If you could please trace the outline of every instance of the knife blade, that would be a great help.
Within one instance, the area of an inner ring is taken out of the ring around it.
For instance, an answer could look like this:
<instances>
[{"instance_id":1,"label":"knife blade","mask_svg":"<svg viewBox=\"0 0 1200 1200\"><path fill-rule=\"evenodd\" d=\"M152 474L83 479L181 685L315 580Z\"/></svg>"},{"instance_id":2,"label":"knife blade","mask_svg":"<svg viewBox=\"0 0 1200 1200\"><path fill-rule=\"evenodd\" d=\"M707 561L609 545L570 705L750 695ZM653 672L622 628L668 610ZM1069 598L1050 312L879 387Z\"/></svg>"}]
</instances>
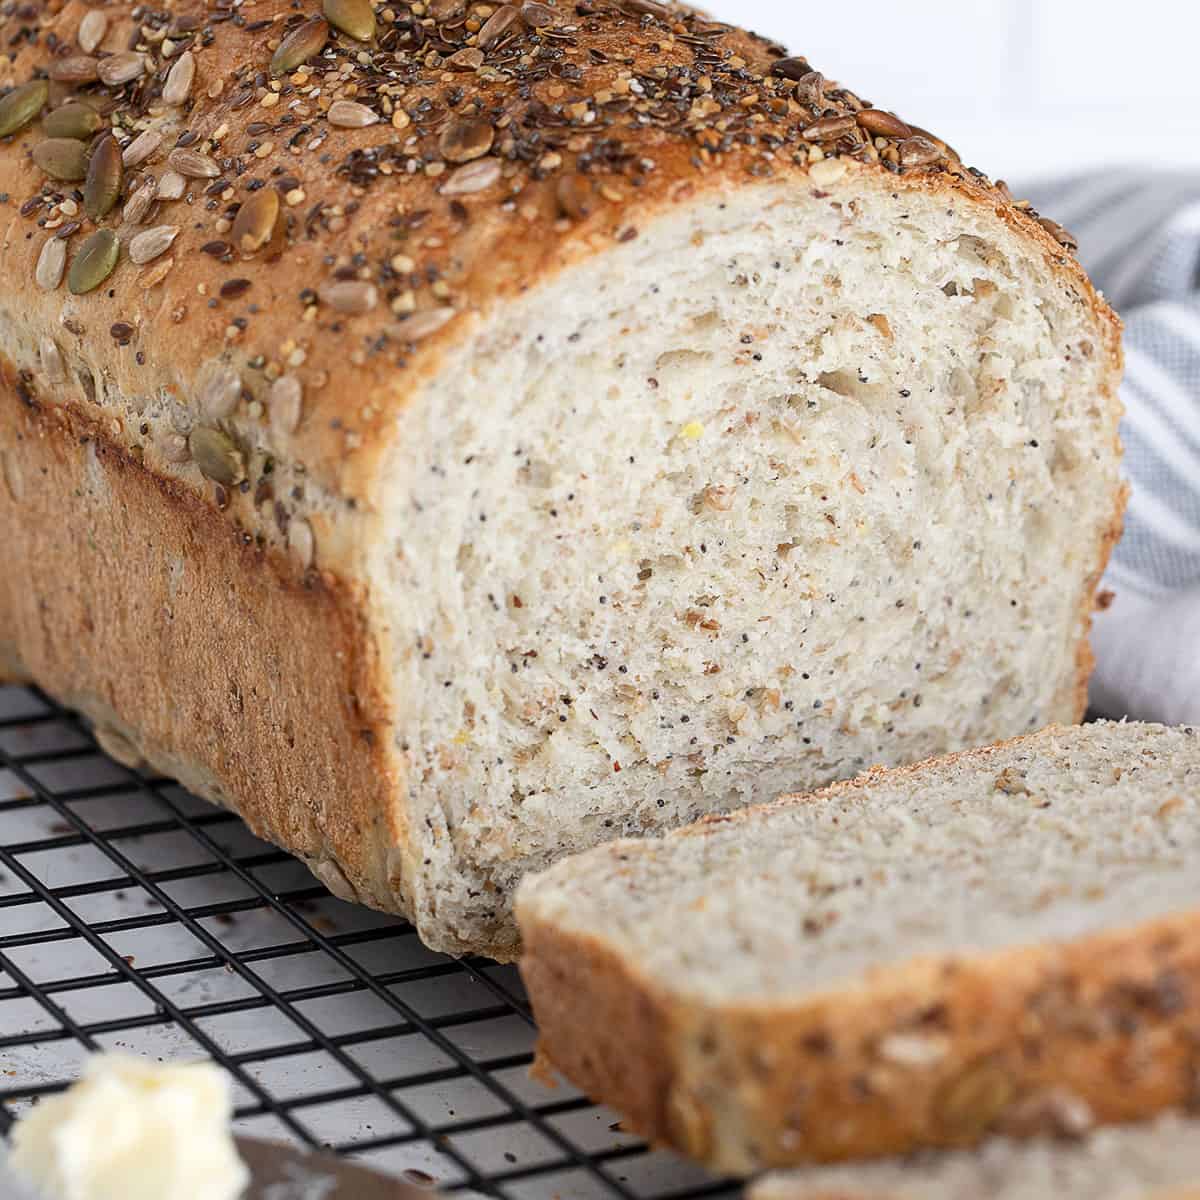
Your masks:
<instances>
[{"instance_id":1,"label":"knife blade","mask_svg":"<svg viewBox=\"0 0 1200 1200\"><path fill-rule=\"evenodd\" d=\"M240 1154L251 1173L252 1181L240 1200L430 1200L432 1193L365 1167L332 1155L313 1152L282 1144L255 1139L240 1137L235 1140Z\"/></svg>"}]
</instances>

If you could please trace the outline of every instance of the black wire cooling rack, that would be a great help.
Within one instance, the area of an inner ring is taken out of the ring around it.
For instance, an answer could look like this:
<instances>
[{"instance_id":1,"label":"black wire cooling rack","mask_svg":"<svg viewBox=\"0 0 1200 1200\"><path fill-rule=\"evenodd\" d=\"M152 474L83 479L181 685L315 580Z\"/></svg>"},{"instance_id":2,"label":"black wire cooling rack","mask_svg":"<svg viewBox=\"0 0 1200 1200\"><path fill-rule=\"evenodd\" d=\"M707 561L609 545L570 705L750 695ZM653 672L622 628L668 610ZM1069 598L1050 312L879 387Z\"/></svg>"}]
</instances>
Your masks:
<instances>
[{"instance_id":1,"label":"black wire cooling rack","mask_svg":"<svg viewBox=\"0 0 1200 1200\"><path fill-rule=\"evenodd\" d=\"M0 1138L36 1099L70 1083L89 1052L115 1049L162 1058L212 1058L234 1079L237 1131L356 1155L433 1189L517 1200L671 1200L737 1195L737 1189L621 1132L615 1116L564 1085L552 1090L528 1078L535 1030L517 972L482 959L451 960L424 949L409 925L335 900L293 859L255 838L236 817L196 799L170 781L123 767L101 754L83 721L34 689L0 686Z\"/></svg>"}]
</instances>

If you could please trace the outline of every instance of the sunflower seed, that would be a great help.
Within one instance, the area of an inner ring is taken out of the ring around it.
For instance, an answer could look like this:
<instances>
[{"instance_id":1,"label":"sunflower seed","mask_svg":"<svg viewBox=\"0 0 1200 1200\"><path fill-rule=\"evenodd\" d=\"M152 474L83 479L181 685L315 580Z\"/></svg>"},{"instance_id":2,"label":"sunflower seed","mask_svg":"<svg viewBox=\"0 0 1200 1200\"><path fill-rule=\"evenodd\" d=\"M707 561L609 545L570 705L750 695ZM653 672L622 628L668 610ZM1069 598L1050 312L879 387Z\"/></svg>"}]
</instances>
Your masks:
<instances>
[{"instance_id":1,"label":"sunflower seed","mask_svg":"<svg viewBox=\"0 0 1200 1200\"><path fill-rule=\"evenodd\" d=\"M372 109L358 102L347 100L337 100L332 103L326 115L330 124L338 127L351 128L361 128L377 123L380 118Z\"/></svg>"},{"instance_id":2,"label":"sunflower seed","mask_svg":"<svg viewBox=\"0 0 1200 1200\"><path fill-rule=\"evenodd\" d=\"M244 477L244 462L242 454L232 439L220 430L197 425L188 438L188 447L191 455L203 475L216 482L226 486L234 486Z\"/></svg>"},{"instance_id":3,"label":"sunflower seed","mask_svg":"<svg viewBox=\"0 0 1200 1200\"><path fill-rule=\"evenodd\" d=\"M442 194L451 196L477 193L490 187L501 178L501 165L496 158L484 158L466 164L458 168L446 181L440 189Z\"/></svg>"},{"instance_id":4,"label":"sunflower seed","mask_svg":"<svg viewBox=\"0 0 1200 1200\"><path fill-rule=\"evenodd\" d=\"M89 140L103 125L102 117L88 105L74 102L65 104L45 115L42 124L42 131L49 138L72 138L80 140Z\"/></svg>"},{"instance_id":5,"label":"sunflower seed","mask_svg":"<svg viewBox=\"0 0 1200 1200\"><path fill-rule=\"evenodd\" d=\"M836 140L856 129L856 122L854 116L823 117L808 126L802 131L803 138L809 141L823 142Z\"/></svg>"},{"instance_id":6,"label":"sunflower seed","mask_svg":"<svg viewBox=\"0 0 1200 1200\"><path fill-rule=\"evenodd\" d=\"M479 48L485 50L505 34L519 19L519 11L514 5L506 4L496 10L488 19L477 34L477 44Z\"/></svg>"},{"instance_id":7,"label":"sunflower seed","mask_svg":"<svg viewBox=\"0 0 1200 1200\"><path fill-rule=\"evenodd\" d=\"M435 21L447 21L461 14L465 7L465 0L429 0L427 8L429 14Z\"/></svg>"},{"instance_id":8,"label":"sunflower seed","mask_svg":"<svg viewBox=\"0 0 1200 1200\"><path fill-rule=\"evenodd\" d=\"M837 182L844 177L849 169L844 159L836 158L825 158L810 165L808 169L809 179L818 187L825 187Z\"/></svg>"},{"instance_id":9,"label":"sunflower seed","mask_svg":"<svg viewBox=\"0 0 1200 1200\"><path fill-rule=\"evenodd\" d=\"M1069 250L1078 250L1078 239L1061 225L1049 218L1041 217L1038 222L1054 239Z\"/></svg>"},{"instance_id":10,"label":"sunflower seed","mask_svg":"<svg viewBox=\"0 0 1200 1200\"><path fill-rule=\"evenodd\" d=\"M666 4L660 3L656 0L619 0L620 7L630 13L637 15L650 15L664 19L672 16L671 10Z\"/></svg>"},{"instance_id":11,"label":"sunflower seed","mask_svg":"<svg viewBox=\"0 0 1200 1200\"><path fill-rule=\"evenodd\" d=\"M912 129L892 113L876 109L864 109L857 114L857 123L872 136L906 139L912 136Z\"/></svg>"},{"instance_id":12,"label":"sunflower seed","mask_svg":"<svg viewBox=\"0 0 1200 1200\"><path fill-rule=\"evenodd\" d=\"M90 9L84 16L79 25L77 37L80 48L87 54L93 54L102 42L108 27L108 18L103 11L96 9Z\"/></svg>"},{"instance_id":13,"label":"sunflower seed","mask_svg":"<svg viewBox=\"0 0 1200 1200\"><path fill-rule=\"evenodd\" d=\"M816 109L822 109L825 105L824 91L825 81L824 77L820 72L810 71L797 81L794 94L797 101Z\"/></svg>"},{"instance_id":14,"label":"sunflower seed","mask_svg":"<svg viewBox=\"0 0 1200 1200\"><path fill-rule=\"evenodd\" d=\"M439 140L440 153L448 162L463 163L481 157L489 152L495 140L495 130L489 122L481 119L455 118L444 129Z\"/></svg>"},{"instance_id":15,"label":"sunflower seed","mask_svg":"<svg viewBox=\"0 0 1200 1200\"><path fill-rule=\"evenodd\" d=\"M48 382L52 384L63 383L67 377L61 353L55 341L48 336L41 338L39 346L39 357L42 370Z\"/></svg>"},{"instance_id":16,"label":"sunflower seed","mask_svg":"<svg viewBox=\"0 0 1200 1200\"><path fill-rule=\"evenodd\" d=\"M71 84L84 84L94 82L98 79L98 59L89 56L81 55L53 59L48 68L49 78L55 81Z\"/></svg>"},{"instance_id":17,"label":"sunflower seed","mask_svg":"<svg viewBox=\"0 0 1200 1200\"><path fill-rule=\"evenodd\" d=\"M394 327L398 338L412 342L418 342L438 331L454 317L456 310L448 306L417 312Z\"/></svg>"},{"instance_id":18,"label":"sunflower seed","mask_svg":"<svg viewBox=\"0 0 1200 1200\"><path fill-rule=\"evenodd\" d=\"M123 51L99 60L97 70L99 80L108 86L121 86L139 78L146 70L146 60L144 55L135 51Z\"/></svg>"},{"instance_id":19,"label":"sunflower seed","mask_svg":"<svg viewBox=\"0 0 1200 1200\"><path fill-rule=\"evenodd\" d=\"M234 412L241 398L242 390L242 382L239 374L231 368L221 366L208 379L202 388L199 397L199 408L206 418L214 421L226 419Z\"/></svg>"},{"instance_id":20,"label":"sunflower seed","mask_svg":"<svg viewBox=\"0 0 1200 1200\"><path fill-rule=\"evenodd\" d=\"M189 149L177 147L170 152L167 160L168 166L181 175L191 178L217 178L220 174L220 169L216 161L209 156Z\"/></svg>"},{"instance_id":21,"label":"sunflower seed","mask_svg":"<svg viewBox=\"0 0 1200 1200\"><path fill-rule=\"evenodd\" d=\"M168 169L158 181L157 192L158 199L173 200L181 198L185 194L187 182L185 177L177 171Z\"/></svg>"},{"instance_id":22,"label":"sunflower seed","mask_svg":"<svg viewBox=\"0 0 1200 1200\"><path fill-rule=\"evenodd\" d=\"M78 140L67 138L51 138L43 141L34 146L32 154L33 160L44 173L57 180L64 181L77 181L85 178L88 166L88 154L86 145Z\"/></svg>"},{"instance_id":23,"label":"sunflower seed","mask_svg":"<svg viewBox=\"0 0 1200 1200\"><path fill-rule=\"evenodd\" d=\"M310 523L302 518L293 517L288 526L287 541L288 548L302 568L307 569L313 565L315 558L315 539Z\"/></svg>"},{"instance_id":24,"label":"sunflower seed","mask_svg":"<svg viewBox=\"0 0 1200 1200\"><path fill-rule=\"evenodd\" d=\"M323 0L323 13L329 24L348 36L361 41L369 41L374 37L376 26L375 13L369 0Z\"/></svg>"},{"instance_id":25,"label":"sunflower seed","mask_svg":"<svg viewBox=\"0 0 1200 1200\"><path fill-rule=\"evenodd\" d=\"M162 90L162 99L165 104L175 106L182 105L190 93L195 76L196 65L194 56L190 50L180 55L173 64L168 74Z\"/></svg>"},{"instance_id":26,"label":"sunflower seed","mask_svg":"<svg viewBox=\"0 0 1200 1200\"><path fill-rule=\"evenodd\" d=\"M53 291L58 287L62 279L66 262L67 246L66 241L51 236L43 245L38 257L35 272L35 281L40 288L47 291Z\"/></svg>"},{"instance_id":27,"label":"sunflower seed","mask_svg":"<svg viewBox=\"0 0 1200 1200\"><path fill-rule=\"evenodd\" d=\"M84 205L86 213L96 221L100 221L116 204L120 193L123 173L121 153L113 136L107 133L99 141L91 153L84 188Z\"/></svg>"},{"instance_id":28,"label":"sunflower seed","mask_svg":"<svg viewBox=\"0 0 1200 1200\"><path fill-rule=\"evenodd\" d=\"M522 5L520 11L521 18L528 27L536 29L556 24L560 15L547 4L536 2L536 0L527 0Z\"/></svg>"},{"instance_id":29,"label":"sunflower seed","mask_svg":"<svg viewBox=\"0 0 1200 1200\"><path fill-rule=\"evenodd\" d=\"M323 286L320 291L320 299L336 311L348 315L359 315L374 309L378 301L378 292L374 285L365 281L350 280L332 282Z\"/></svg>"},{"instance_id":30,"label":"sunflower seed","mask_svg":"<svg viewBox=\"0 0 1200 1200\"><path fill-rule=\"evenodd\" d=\"M114 232L109 229L99 229L87 239L73 260L68 272L67 281L70 292L77 295L88 293L103 283L115 268L119 254L120 244Z\"/></svg>"},{"instance_id":31,"label":"sunflower seed","mask_svg":"<svg viewBox=\"0 0 1200 1200\"><path fill-rule=\"evenodd\" d=\"M240 207L234 219L231 231L231 239L234 246L246 257L254 254L266 244L270 237L280 210L279 192L273 187L264 187L251 195Z\"/></svg>"},{"instance_id":32,"label":"sunflower seed","mask_svg":"<svg viewBox=\"0 0 1200 1200\"><path fill-rule=\"evenodd\" d=\"M0 100L0 137L6 137L25 127L40 113L48 98L49 84L44 80L34 80L12 90Z\"/></svg>"},{"instance_id":33,"label":"sunflower seed","mask_svg":"<svg viewBox=\"0 0 1200 1200\"><path fill-rule=\"evenodd\" d=\"M131 261L138 265L143 265L157 258L170 248L179 231L178 226L168 225L159 225L138 233L129 242L128 251Z\"/></svg>"},{"instance_id":34,"label":"sunflower seed","mask_svg":"<svg viewBox=\"0 0 1200 1200\"><path fill-rule=\"evenodd\" d=\"M562 214L573 220L581 220L591 213L593 202L593 192L591 182L585 177L577 173L562 175L556 184L556 198Z\"/></svg>"},{"instance_id":35,"label":"sunflower seed","mask_svg":"<svg viewBox=\"0 0 1200 1200\"><path fill-rule=\"evenodd\" d=\"M122 152L122 157L124 165L129 168L139 165L148 159L157 151L163 139L161 133L154 129L145 129L134 137L124 148Z\"/></svg>"},{"instance_id":36,"label":"sunflower seed","mask_svg":"<svg viewBox=\"0 0 1200 1200\"><path fill-rule=\"evenodd\" d=\"M135 225L141 224L149 212L156 198L157 190L157 182L153 177L149 177L132 192L125 204L122 215L124 222Z\"/></svg>"},{"instance_id":37,"label":"sunflower seed","mask_svg":"<svg viewBox=\"0 0 1200 1200\"><path fill-rule=\"evenodd\" d=\"M926 137L918 135L904 140L898 145L901 166L917 166L928 165L943 161L945 156L942 150Z\"/></svg>"},{"instance_id":38,"label":"sunflower seed","mask_svg":"<svg viewBox=\"0 0 1200 1200\"><path fill-rule=\"evenodd\" d=\"M298 27L284 37L271 60L271 74L276 76L292 72L322 51L328 39L329 27L326 21L319 17L314 17Z\"/></svg>"},{"instance_id":39,"label":"sunflower seed","mask_svg":"<svg viewBox=\"0 0 1200 1200\"><path fill-rule=\"evenodd\" d=\"M283 375L274 381L269 392L270 418L272 430L279 435L290 435L297 429L301 415L303 394L301 382L293 375Z\"/></svg>"}]
</instances>

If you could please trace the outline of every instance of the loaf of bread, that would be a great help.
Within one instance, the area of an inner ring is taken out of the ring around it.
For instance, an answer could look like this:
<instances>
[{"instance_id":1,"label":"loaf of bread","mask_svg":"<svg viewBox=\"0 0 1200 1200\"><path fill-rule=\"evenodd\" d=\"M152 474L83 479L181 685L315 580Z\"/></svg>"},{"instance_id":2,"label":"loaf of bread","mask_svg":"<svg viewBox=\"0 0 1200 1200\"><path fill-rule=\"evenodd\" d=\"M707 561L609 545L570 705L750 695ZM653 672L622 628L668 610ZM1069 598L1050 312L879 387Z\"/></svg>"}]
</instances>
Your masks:
<instances>
[{"instance_id":1,"label":"loaf of bread","mask_svg":"<svg viewBox=\"0 0 1200 1200\"><path fill-rule=\"evenodd\" d=\"M571 851L894 763L1078 718L1084 699L1093 590L1118 527L1118 324L1071 255L1070 236L964 165L944 142L865 102L774 44L656 0L467 3L463 0L164 0L165 7L32 0L2 9L0 382L0 665L86 713L114 754L170 773L302 858L335 893L410 916L431 946L513 955L512 891L520 876Z\"/></svg>"},{"instance_id":2,"label":"loaf of bread","mask_svg":"<svg viewBox=\"0 0 1200 1200\"><path fill-rule=\"evenodd\" d=\"M749 1189L748 1200L1200 1200L1200 1119L1171 1115L1146 1124L1106 1128L1081 1136L1080 1123L1088 1118L1085 1109L1050 1094L1039 1108L1053 1127L1045 1132L1072 1140L1053 1140L1049 1135L1021 1142L995 1137L976 1151L925 1153L908 1160L834 1167L769 1175Z\"/></svg>"},{"instance_id":3,"label":"loaf of bread","mask_svg":"<svg viewBox=\"0 0 1200 1200\"><path fill-rule=\"evenodd\" d=\"M877 772L821 792L709 819L661 839L625 840L589 851L524 881L516 902L526 948L521 967L539 1024L541 1054L589 1094L627 1114L632 1128L723 1171L746 1174L767 1166L905 1153L916 1148L967 1145L1010 1123L1045 1089L1061 1089L1105 1123L1132 1120L1196 1099L1200 1065L1200 740L1191 729L1109 724L1060 729L909 768Z\"/></svg>"}]
</instances>

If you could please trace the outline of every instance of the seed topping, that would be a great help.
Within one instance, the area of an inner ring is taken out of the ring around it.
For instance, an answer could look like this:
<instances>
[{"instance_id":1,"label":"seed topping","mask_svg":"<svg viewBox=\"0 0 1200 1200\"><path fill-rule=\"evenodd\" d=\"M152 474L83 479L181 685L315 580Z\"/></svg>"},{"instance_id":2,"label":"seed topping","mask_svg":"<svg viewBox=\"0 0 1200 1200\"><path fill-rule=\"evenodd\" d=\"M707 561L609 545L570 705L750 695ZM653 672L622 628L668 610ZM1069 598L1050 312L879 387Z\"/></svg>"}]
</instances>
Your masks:
<instances>
[{"instance_id":1,"label":"seed topping","mask_svg":"<svg viewBox=\"0 0 1200 1200\"><path fill-rule=\"evenodd\" d=\"M364 42L369 41L375 36L376 20L374 10L369 0L324 0L323 7L324 16L330 25L351 38Z\"/></svg>"},{"instance_id":2,"label":"seed topping","mask_svg":"<svg viewBox=\"0 0 1200 1200\"><path fill-rule=\"evenodd\" d=\"M128 250L130 260L137 265L143 265L157 258L168 250L179 233L178 227L173 225L159 225L138 233L129 241Z\"/></svg>"},{"instance_id":3,"label":"seed topping","mask_svg":"<svg viewBox=\"0 0 1200 1200\"><path fill-rule=\"evenodd\" d=\"M172 64L163 87L162 98L165 104L173 106L181 105L187 100L193 85L196 69L196 61L191 51L185 51Z\"/></svg>"},{"instance_id":4,"label":"seed topping","mask_svg":"<svg viewBox=\"0 0 1200 1200\"><path fill-rule=\"evenodd\" d=\"M84 205L86 213L95 221L100 221L116 204L120 194L123 170L121 153L113 136L107 133L98 142L89 159L84 190Z\"/></svg>"},{"instance_id":5,"label":"seed topping","mask_svg":"<svg viewBox=\"0 0 1200 1200\"><path fill-rule=\"evenodd\" d=\"M77 295L86 294L103 284L115 268L118 260L120 244L115 233L111 229L103 228L93 233L84 243L72 262L67 275L68 288L71 293Z\"/></svg>"},{"instance_id":6,"label":"seed topping","mask_svg":"<svg viewBox=\"0 0 1200 1200\"><path fill-rule=\"evenodd\" d=\"M55 291L61 282L65 268L67 253L67 242L52 236L43 245L39 254L35 270L35 280L39 288L46 291Z\"/></svg>"},{"instance_id":7,"label":"seed topping","mask_svg":"<svg viewBox=\"0 0 1200 1200\"><path fill-rule=\"evenodd\" d=\"M452 163L464 163L483 156L491 150L495 140L495 130L491 124L483 120L467 119L454 119L447 125L439 140L439 148L443 158Z\"/></svg>"},{"instance_id":8,"label":"seed topping","mask_svg":"<svg viewBox=\"0 0 1200 1200\"><path fill-rule=\"evenodd\" d=\"M6 137L19 131L35 119L44 107L48 98L49 86L46 80L35 80L19 86L0 99L0 137Z\"/></svg>"},{"instance_id":9,"label":"seed topping","mask_svg":"<svg viewBox=\"0 0 1200 1200\"><path fill-rule=\"evenodd\" d=\"M88 105L71 102L46 114L42 122L42 131L48 138L71 138L87 141L102 128L104 122L98 112Z\"/></svg>"},{"instance_id":10,"label":"seed topping","mask_svg":"<svg viewBox=\"0 0 1200 1200\"><path fill-rule=\"evenodd\" d=\"M245 475L244 460L240 450L230 437L220 430L204 426L196 426L188 437L188 447L192 458L203 475L213 481L227 487L235 486Z\"/></svg>"},{"instance_id":11,"label":"seed topping","mask_svg":"<svg viewBox=\"0 0 1200 1200\"><path fill-rule=\"evenodd\" d=\"M270 68L272 76L278 76L291 73L321 52L327 43L329 35L329 24L321 17L314 17L296 28L282 39L272 58Z\"/></svg>"},{"instance_id":12,"label":"seed topping","mask_svg":"<svg viewBox=\"0 0 1200 1200\"><path fill-rule=\"evenodd\" d=\"M67 182L82 180L88 174L88 148L81 142L72 138L49 138L37 144L33 149L32 156L35 163L45 174L56 180Z\"/></svg>"},{"instance_id":13,"label":"seed topping","mask_svg":"<svg viewBox=\"0 0 1200 1200\"><path fill-rule=\"evenodd\" d=\"M233 222L231 236L233 244L244 257L252 256L266 245L275 227L280 209L279 192L273 188L262 188L243 202Z\"/></svg>"}]
</instances>

